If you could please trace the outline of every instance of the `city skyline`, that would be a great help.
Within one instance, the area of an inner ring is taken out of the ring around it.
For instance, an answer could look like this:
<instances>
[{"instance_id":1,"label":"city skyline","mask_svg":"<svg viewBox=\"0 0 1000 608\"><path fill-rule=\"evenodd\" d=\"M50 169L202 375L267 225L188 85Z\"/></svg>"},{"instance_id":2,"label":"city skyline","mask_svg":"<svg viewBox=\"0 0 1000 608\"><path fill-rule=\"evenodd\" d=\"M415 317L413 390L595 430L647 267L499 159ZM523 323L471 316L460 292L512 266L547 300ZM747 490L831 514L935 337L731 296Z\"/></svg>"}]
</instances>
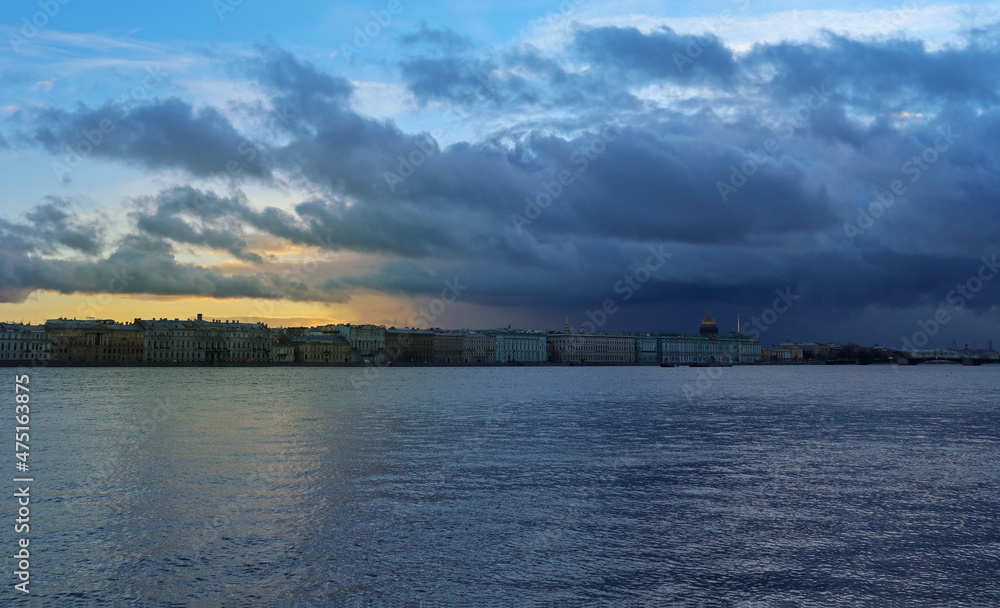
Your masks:
<instances>
[{"instance_id":1,"label":"city skyline","mask_svg":"<svg viewBox=\"0 0 1000 608\"><path fill-rule=\"evenodd\" d=\"M0 6L0 362L7 375L7 589L0 605L341 606L986 605L1000 597L996 543L1000 533L1000 379L1000 86L1000 4L986 0L880 0L798 3L787 0L515 0L504 2L384 0L174 0L6 0Z\"/></svg>"},{"instance_id":2,"label":"city skyline","mask_svg":"<svg viewBox=\"0 0 1000 608\"><path fill-rule=\"evenodd\" d=\"M622 330L611 330L595 327L594 323L586 321L578 325L572 324L567 316L562 324L548 327L480 326L449 327L443 326L415 326L367 322L325 323L310 325L282 325L272 326L261 318L239 318L234 316L206 317L202 312L184 317L119 318L75 317L61 316L34 323L18 320L0 320L0 327L33 326L42 327L55 322L72 322L123 325L149 322L200 323L241 325L259 325L277 331L298 330L316 331L339 326L371 326L390 331L394 330L436 333L489 333L506 331L553 334L557 333L631 336L696 335L691 327L682 327L678 324L669 327ZM708 320L711 325L719 327L719 335L736 334L760 341L764 347L774 347L782 345L826 344L882 347L902 351L939 350L954 350L993 351L992 338L985 339L981 344L977 342L959 344L955 339L946 347L933 347L920 340L915 344L913 340L904 338L902 346L876 343L858 344L847 340L821 341L805 339L778 338L775 334L772 341L760 338L768 326L753 318L749 324L742 324L739 316L734 327L727 329L725 325L717 325L714 316L708 311L702 325ZM765 328L763 332L756 328Z\"/></svg>"},{"instance_id":3,"label":"city skyline","mask_svg":"<svg viewBox=\"0 0 1000 608\"><path fill-rule=\"evenodd\" d=\"M362 322L450 327L549 327L566 317L605 332L676 326L676 319L740 318L769 345L789 340L902 346L906 341L940 347L986 342L1000 336L997 223L999 18L989 3L875 3L847 8L829 4L802 11L787 2L711 3L692 8L577 0L544 6L466 7L456 2L424 7L400 0L348 5L312 2L280 7L222 0L178 3L169 10L110 1L113 23L68 4L12 4L0 8L4 32L0 145L5 193L0 196L0 318L38 323L61 315L102 318L175 318L178 310L198 310L211 317L256 318L275 326Z\"/></svg>"}]
</instances>

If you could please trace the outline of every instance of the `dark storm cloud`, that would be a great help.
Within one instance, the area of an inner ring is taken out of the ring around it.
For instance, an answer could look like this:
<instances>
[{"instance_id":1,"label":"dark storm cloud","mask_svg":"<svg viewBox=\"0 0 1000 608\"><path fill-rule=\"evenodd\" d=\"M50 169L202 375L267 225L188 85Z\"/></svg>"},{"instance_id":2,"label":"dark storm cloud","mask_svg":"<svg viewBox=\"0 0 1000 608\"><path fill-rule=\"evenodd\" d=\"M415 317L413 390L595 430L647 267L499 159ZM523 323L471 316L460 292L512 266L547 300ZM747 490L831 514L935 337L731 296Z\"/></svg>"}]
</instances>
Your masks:
<instances>
[{"instance_id":1,"label":"dark storm cloud","mask_svg":"<svg viewBox=\"0 0 1000 608\"><path fill-rule=\"evenodd\" d=\"M260 45L258 49L259 55L246 61L243 68L270 92L273 105L280 110L287 119L277 124L290 132L300 132L297 127L314 126L328 117L349 111L349 102L353 87L345 78L328 74L317 70L310 64L297 58L286 51L271 45Z\"/></svg>"},{"instance_id":2,"label":"dark storm cloud","mask_svg":"<svg viewBox=\"0 0 1000 608\"><path fill-rule=\"evenodd\" d=\"M502 53L483 56L467 53L444 55L419 55L400 63L401 74L410 91L420 103L445 102L454 105L461 116L472 115L472 120L492 118L525 109L565 109L572 106L581 119L597 115L599 121L612 108L617 111L638 109L641 104L628 90L622 88L617 74L589 71L581 73L569 71L552 58L545 56L531 45L523 45Z\"/></svg>"},{"instance_id":3,"label":"dark storm cloud","mask_svg":"<svg viewBox=\"0 0 1000 608\"><path fill-rule=\"evenodd\" d=\"M574 43L576 52L602 68L618 74L633 74L643 78L688 83L710 81L724 86L732 83L738 73L739 67L731 52L717 36L708 33L697 35L680 35L668 27L663 27L649 34L644 34L635 28L604 27L583 29L576 33Z\"/></svg>"},{"instance_id":4,"label":"dark storm cloud","mask_svg":"<svg viewBox=\"0 0 1000 608\"><path fill-rule=\"evenodd\" d=\"M262 211L255 210L246 197L240 193L227 197L214 192L197 189L190 186L176 186L162 191L152 196L139 197L133 201L136 209L131 216L140 224L150 218L182 218L186 221L197 222L202 226L224 226L235 233L251 228L290 240L304 239L308 236L288 213L275 208L267 208ZM247 254L244 244L230 253L238 257Z\"/></svg>"},{"instance_id":5,"label":"dark storm cloud","mask_svg":"<svg viewBox=\"0 0 1000 608\"><path fill-rule=\"evenodd\" d=\"M197 296L219 298L248 298L328 301L343 300L342 296L316 292L302 283L275 273L262 273L251 275L226 275L211 268L177 262L167 242L141 237L128 238L106 258L87 260L45 258L28 254L5 235L0 237L0 283L4 288L0 293L2 301L21 302L34 290L44 290L67 294L111 293Z\"/></svg>"},{"instance_id":6,"label":"dark storm cloud","mask_svg":"<svg viewBox=\"0 0 1000 608\"><path fill-rule=\"evenodd\" d=\"M351 84L344 78L330 75L280 49L267 46L260 48L260 56L244 66L270 94L273 110L260 117L276 132L290 138L287 144L267 148L273 166L286 169L333 194L346 194L380 201L388 191L384 175L387 168L395 166L398 157L423 149L433 153L438 144L426 134L406 134L390 121L372 119L354 112L350 107Z\"/></svg>"},{"instance_id":7,"label":"dark storm cloud","mask_svg":"<svg viewBox=\"0 0 1000 608\"><path fill-rule=\"evenodd\" d=\"M263 256L247 250L247 243L240 235L250 230L279 237L293 243L331 250L346 250L414 257L446 256L450 254L471 254L474 248L461 242L450 228L455 217L419 209L408 203L399 203L388 209L362 205L349 205L340 200L309 200L296 205L293 213L271 207L257 211L244 196L226 197L189 187L176 187L136 200L137 210L131 214L139 230L148 235L186 244L198 245L226 251L238 259L261 262Z\"/></svg>"},{"instance_id":8,"label":"dark storm cloud","mask_svg":"<svg viewBox=\"0 0 1000 608\"><path fill-rule=\"evenodd\" d=\"M178 99L164 99L129 108L110 102L94 110L82 105L72 112L50 107L38 112L33 121L32 137L65 166L65 175L91 155L150 168L182 168L197 176L225 175L235 169L259 178L267 178L270 174L257 153L250 159L250 145L218 111L212 108L195 109L187 103Z\"/></svg>"},{"instance_id":9,"label":"dark storm cloud","mask_svg":"<svg viewBox=\"0 0 1000 608\"><path fill-rule=\"evenodd\" d=\"M245 202L236 198L229 199L210 193L203 193L190 188L176 188L167 191L155 198L146 197L138 202L140 209L132 214L138 229L148 235L186 244L203 246L228 252L235 258L258 263L264 262L259 254L248 251L246 242L240 235L243 231L243 222L239 221L241 213L247 210Z\"/></svg>"},{"instance_id":10,"label":"dark storm cloud","mask_svg":"<svg viewBox=\"0 0 1000 608\"><path fill-rule=\"evenodd\" d=\"M700 243L736 243L752 236L827 229L837 225L827 194L820 184L813 183L806 171L792 159L775 160L759 169L740 191L740 204L720 198L716 182L729 176L732 167L740 165L746 158L739 148L720 139L711 142L694 140L685 135L671 134L660 136L641 130L628 129L617 132L614 140L607 143L607 150L586 166L581 163L588 158L576 152L581 149L591 151L602 140L585 137L559 145L559 150L552 153L553 170L539 182L552 184L558 170L586 168L566 190L569 200L555 206L536 224L551 232L643 241L663 240ZM738 134L729 134L734 141Z\"/></svg>"},{"instance_id":11,"label":"dark storm cloud","mask_svg":"<svg viewBox=\"0 0 1000 608\"><path fill-rule=\"evenodd\" d=\"M102 227L98 222L77 217L71 213L72 203L65 199L50 196L24 215L21 221L10 221L0 218L0 232L7 245L16 244L22 251L49 254L57 252L60 247L84 254L98 254L102 248Z\"/></svg>"},{"instance_id":12,"label":"dark storm cloud","mask_svg":"<svg viewBox=\"0 0 1000 608\"><path fill-rule=\"evenodd\" d=\"M444 100L470 105L490 98L499 83L489 81L490 75L499 66L495 62L483 59L454 56L439 58L421 57L403 62L401 66L402 74L411 92L422 102Z\"/></svg>"},{"instance_id":13,"label":"dark storm cloud","mask_svg":"<svg viewBox=\"0 0 1000 608\"><path fill-rule=\"evenodd\" d=\"M782 43L755 46L745 63L751 68L768 67L773 75L767 82L776 95L794 94L816 83L825 82L836 83L838 91L852 103L882 109L912 109L912 104L929 108L942 101L993 105L998 101L1000 76L996 67L1000 61L1000 50L995 44L977 44L975 40L963 48L947 48L931 52L923 41L906 39L872 40L858 40L826 32L822 43Z\"/></svg>"},{"instance_id":14,"label":"dark storm cloud","mask_svg":"<svg viewBox=\"0 0 1000 608\"><path fill-rule=\"evenodd\" d=\"M241 238L225 230L218 230L206 227L196 228L179 218L156 215L139 217L138 228L148 234L159 236L178 242L204 246L229 252L235 257L254 262L263 262L261 256L246 251L247 243Z\"/></svg>"},{"instance_id":15,"label":"dark storm cloud","mask_svg":"<svg viewBox=\"0 0 1000 608\"><path fill-rule=\"evenodd\" d=\"M249 113L277 135L255 145L255 163L247 172L264 180L278 173L314 193L288 210L260 206L242 195L224 196L181 185L138 200L131 216L136 237L114 254L183 278L177 284L165 276L142 288L168 294L188 280L197 294L272 293L287 287L266 276L227 277L172 261L173 245L208 247L267 266L269 259L247 246L248 235L259 232L302 245L375 254L393 260L370 271L288 287L290 297L328 299L360 290L433 298L447 279L467 281L462 302L512 309L532 308L551 316L591 310L610 297L623 307L610 326L635 328L641 314L660 314L645 326L660 329L676 310L692 315L703 306L762 310L782 287L803 295L797 309L838 316L870 307L892 309L939 300L1000 248L1000 117L996 47L980 32L966 46L933 50L910 40L860 40L828 35L820 42L762 44L737 57L713 36L686 36L665 28L651 32L609 27L576 31L568 59L526 46L486 55L438 30L423 28L404 40L406 48L425 49L400 64L403 80L419 101L462 110L469 121L498 120L507 125L476 140L443 146L432 134L406 132L391 122L363 116L351 109L352 84L270 45L239 67L263 86L269 103ZM118 158L152 167L180 166L197 175L214 174L220 165L208 157L232 149L244 138L222 115L168 100L152 102L129 113L131 147L114 144ZM43 112L37 134L53 151L93 110ZM159 131L165 113L187 129L204 124L197 146L208 154L186 157L178 137ZM671 253L626 300L620 284L650 260L651 250ZM669 84L677 101L656 99L638 88ZM904 191L880 209L872 204L897 181ZM982 314L996 294L993 284L969 309ZM70 276L88 277L83 268L48 281L74 289ZM160 150L138 144L153 132L168 142ZM537 110L558 111L558 119L526 118ZM46 239L74 247L54 232ZM54 225L74 226L72 220L53 218ZM675 52L692 59L677 66Z\"/></svg>"}]
</instances>

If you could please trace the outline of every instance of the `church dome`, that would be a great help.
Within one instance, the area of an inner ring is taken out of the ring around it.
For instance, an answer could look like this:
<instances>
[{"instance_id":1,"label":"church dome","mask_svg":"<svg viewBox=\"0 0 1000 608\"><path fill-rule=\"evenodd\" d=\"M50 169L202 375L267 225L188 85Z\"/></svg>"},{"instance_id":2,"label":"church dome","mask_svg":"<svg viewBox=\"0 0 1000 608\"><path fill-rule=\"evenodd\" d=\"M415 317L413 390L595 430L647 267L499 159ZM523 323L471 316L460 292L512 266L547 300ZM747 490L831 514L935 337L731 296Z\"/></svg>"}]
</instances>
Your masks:
<instances>
[{"instance_id":1,"label":"church dome","mask_svg":"<svg viewBox=\"0 0 1000 608\"><path fill-rule=\"evenodd\" d=\"M700 330L700 334L704 336L717 336L719 333L718 327L716 322L712 317L709 311L704 319L703 319Z\"/></svg>"}]
</instances>

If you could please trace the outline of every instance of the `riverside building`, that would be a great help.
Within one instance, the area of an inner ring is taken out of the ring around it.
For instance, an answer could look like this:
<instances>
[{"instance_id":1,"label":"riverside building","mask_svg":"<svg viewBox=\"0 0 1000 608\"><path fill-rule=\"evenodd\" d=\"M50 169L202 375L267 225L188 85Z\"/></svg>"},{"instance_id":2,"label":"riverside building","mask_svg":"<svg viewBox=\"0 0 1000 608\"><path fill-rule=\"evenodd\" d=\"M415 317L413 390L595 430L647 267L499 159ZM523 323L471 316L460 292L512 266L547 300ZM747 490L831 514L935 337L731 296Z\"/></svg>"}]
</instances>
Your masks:
<instances>
[{"instance_id":1,"label":"riverside building","mask_svg":"<svg viewBox=\"0 0 1000 608\"><path fill-rule=\"evenodd\" d=\"M761 341L740 333L738 321L736 331L721 336L716 322L709 313L704 319L698 334L667 333L659 335L660 362L679 364L702 363L753 363L761 360Z\"/></svg>"},{"instance_id":2,"label":"riverside building","mask_svg":"<svg viewBox=\"0 0 1000 608\"><path fill-rule=\"evenodd\" d=\"M433 362L437 364L451 364L463 362L464 338L461 333L439 332L433 333Z\"/></svg>"},{"instance_id":3,"label":"riverside building","mask_svg":"<svg viewBox=\"0 0 1000 608\"><path fill-rule=\"evenodd\" d=\"M487 364L496 362L496 336L473 332L464 334L463 351L464 363L475 364Z\"/></svg>"},{"instance_id":4,"label":"riverside building","mask_svg":"<svg viewBox=\"0 0 1000 608\"><path fill-rule=\"evenodd\" d=\"M144 361L144 328L134 323L125 324L109 320L82 320L61 318L47 321L45 325L52 343L51 361L59 363L133 364Z\"/></svg>"},{"instance_id":5,"label":"riverside building","mask_svg":"<svg viewBox=\"0 0 1000 608\"><path fill-rule=\"evenodd\" d=\"M494 331L495 343L495 358L497 363L538 363L547 361L547 337L545 333L532 331L508 329Z\"/></svg>"},{"instance_id":6,"label":"riverside building","mask_svg":"<svg viewBox=\"0 0 1000 608\"><path fill-rule=\"evenodd\" d=\"M145 361L152 363L261 363L271 361L272 334L267 325L260 323L242 323L237 320L205 320L200 313L196 319L154 319L148 320L136 319L133 323L144 330Z\"/></svg>"},{"instance_id":7,"label":"riverside building","mask_svg":"<svg viewBox=\"0 0 1000 608\"><path fill-rule=\"evenodd\" d=\"M49 361L51 354L51 344L48 333L44 325L39 325L0 323L0 361Z\"/></svg>"},{"instance_id":8,"label":"riverside building","mask_svg":"<svg viewBox=\"0 0 1000 608\"><path fill-rule=\"evenodd\" d=\"M432 361L434 356L434 333L429 330L405 328L388 328L385 333L385 356L387 361L395 363L428 363Z\"/></svg>"},{"instance_id":9,"label":"riverside building","mask_svg":"<svg viewBox=\"0 0 1000 608\"><path fill-rule=\"evenodd\" d=\"M547 337L548 351L548 361L554 363L612 363L627 364L636 362L636 340L634 336L608 333L594 333L560 331L549 333Z\"/></svg>"},{"instance_id":10,"label":"riverside building","mask_svg":"<svg viewBox=\"0 0 1000 608\"><path fill-rule=\"evenodd\" d=\"M348 363L350 358L350 346L346 338L339 333L331 332L313 333L297 336L290 341L294 349L294 358L295 362L314 363Z\"/></svg>"},{"instance_id":11,"label":"riverside building","mask_svg":"<svg viewBox=\"0 0 1000 608\"><path fill-rule=\"evenodd\" d=\"M367 324L356 325L348 324L337 324L336 328L347 340L350 345L350 363L385 363L386 327Z\"/></svg>"}]
</instances>

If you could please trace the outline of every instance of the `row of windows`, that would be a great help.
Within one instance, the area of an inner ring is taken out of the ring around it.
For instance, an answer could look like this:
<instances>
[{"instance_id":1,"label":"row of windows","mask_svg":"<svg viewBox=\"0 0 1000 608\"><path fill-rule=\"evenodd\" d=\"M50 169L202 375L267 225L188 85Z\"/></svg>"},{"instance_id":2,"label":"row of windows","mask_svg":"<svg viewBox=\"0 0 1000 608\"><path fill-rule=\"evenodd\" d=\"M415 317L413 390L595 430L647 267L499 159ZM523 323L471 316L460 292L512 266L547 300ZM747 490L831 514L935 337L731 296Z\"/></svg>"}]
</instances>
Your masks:
<instances>
[{"instance_id":1,"label":"row of windows","mask_svg":"<svg viewBox=\"0 0 1000 608\"><path fill-rule=\"evenodd\" d=\"M302 354L302 360L307 361L334 362L348 362L348 357L344 356L340 357L331 357L328 355L318 355Z\"/></svg>"},{"instance_id":2,"label":"row of windows","mask_svg":"<svg viewBox=\"0 0 1000 608\"><path fill-rule=\"evenodd\" d=\"M583 352L634 352L633 348L624 346L601 344L590 344L564 345L558 344L553 346L557 351L564 352L570 351Z\"/></svg>"},{"instance_id":3,"label":"row of windows","mask_svg":"<svg viewBox=\"0 0 1000 608\"><path fill-rule=\"evenodd\" d=\"M39 350L47 350L48 344L46 343L32 342L34 343L16 342L11 343L7 342L0 343L0 351L21 351L30 350L34 351Z\"/></svg>"},{"instance_id":4,"label":"row of windows","mask_svg":"<svg viewBox=\"0 0 1000 608\"><path fill-rule=\"evenodd\" d=\"M700 356L696 357L690 356L665 356L662 361L680 364L691 363L707 363L711 362L738 363L754 363L760 359L756 357L746 356L723 356Z\"/></svg>"},{"instance_id":5,"label":"row of windows","mask_svg":"<svg viewBox=\"0 0 1000 608\"><path fill-rule=\"evenodd\" d=\"M81 350L85 353L110 354L142 354L145 349L132 348L110 347L91 349L82 349L78 347L60 347L53 350L57 354L79 353Z\"/></svg>"},{"instance_id":6,"label":"row of windows","mask_svg":"<svg viewBox=\"0 0 1000 608\"><path fill-rule=\"evenodd\" d=\"M606 354L598 355L583 353L578 357L553 357L554 360L573 361L600 362L634 362L635 360L634 356L630 355L616 354Z\"/></svg>"},{"instance_id":7,"label":"row of windows","mask_svg":"<svg viewBox=\"0 0 1000 608\"><path fill-rule=\"evenodd\" d=\"M144 342L140 335L137 339L130 337L126 338L117 336L106 335L92 335L83 337L75 336L71 339L65 339L61 337L54 337L52 344L66 344L78 346L109 346L125 344L130 346L137 345L142 345Z\"/></svg>"},{"instance_id":8,"label":"row of windows","mask_svg":"<svg viewBox=\"0 0 1000 608\"><path fill-rule=\"evenodd\" d=\"M259 349L264 349L271 345L271 341L249 342L245 341L235 342L221 340L216 342L196 341L185 341L181 342L173 341L168 342L162 341L154 341L149 343L149 348L154 349L205 348L215 349L226 348Z\"/></svg>"}]
</instances>

